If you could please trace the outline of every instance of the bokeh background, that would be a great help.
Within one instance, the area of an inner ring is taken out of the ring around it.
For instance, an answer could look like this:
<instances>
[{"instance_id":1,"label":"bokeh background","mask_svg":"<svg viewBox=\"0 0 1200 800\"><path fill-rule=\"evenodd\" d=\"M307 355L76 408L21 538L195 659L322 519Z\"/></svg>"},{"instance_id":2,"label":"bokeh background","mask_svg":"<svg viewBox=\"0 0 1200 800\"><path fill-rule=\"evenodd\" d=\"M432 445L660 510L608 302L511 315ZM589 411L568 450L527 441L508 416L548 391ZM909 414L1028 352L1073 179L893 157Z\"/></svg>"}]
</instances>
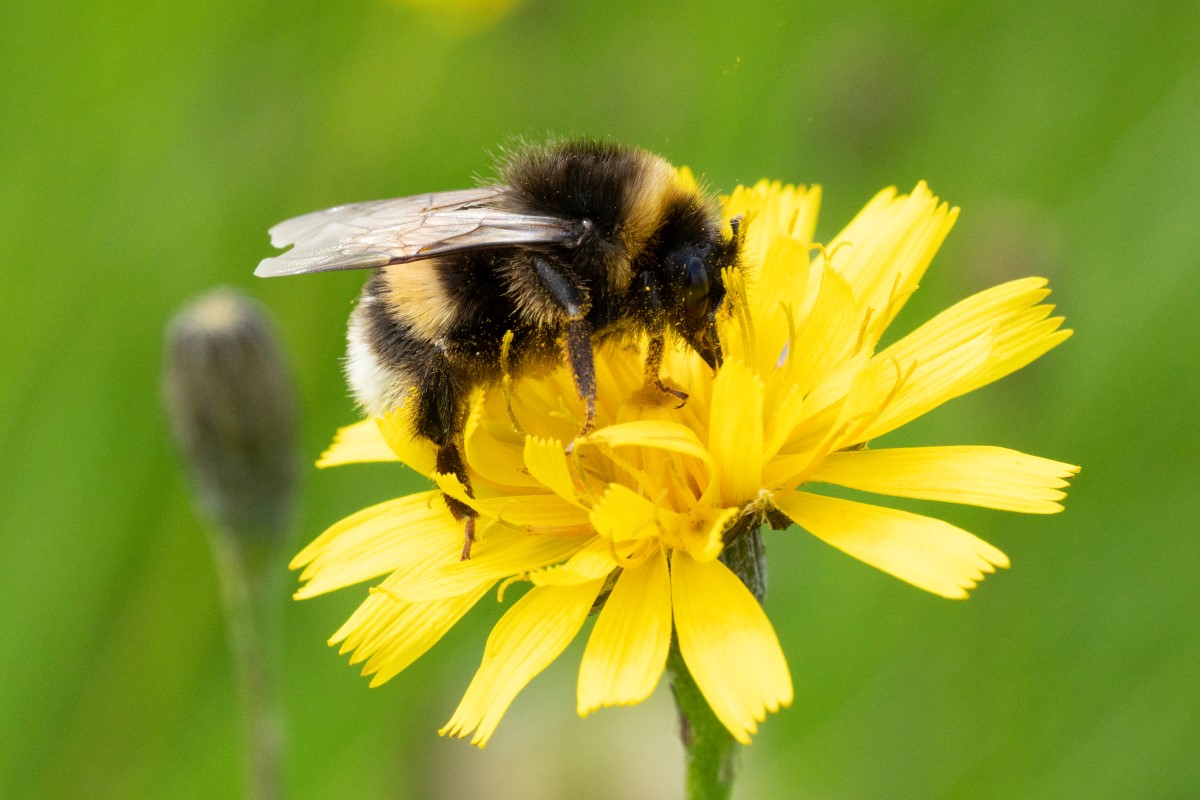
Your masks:
<instances>
[{"instance_id":1,"label":"bokeh background","mask_svg":"<svg viewBox=\"0 0 1200 800\"><path fill-rule=\"evenodd\" d=\"M236 796L240 786L237 707L209 547L166 436L159 387L163 324L184 301L219 283L252 293L273 311L294 365L305 411L302 450L310 462L353 413L338 370L344 322L362 276L342 273L263 283L250 272L269 249L265 229L285 217L342 202L464 186L488 170L491 150L517 136L596 135L642 145L695 168L719 189L767 176L826 187L820 237L827 240L879 187L927 181L964 213L898 325L909 328L960 297L1012 277L1046 275L1076 337L1021 373L946 406L893 436L892 442L1000 444L1083 465L1064 514L1046 519L949 507L937 511L1004 548L1014 568L986 581L968 602L942 601L865 566L795 530L768 538L772 577L767 606L793 669L797 702L768 720L745 756L738 798L1187 798L1200 796L1199 367L1195 357L1200 271L1200 19L1186 3L1100 2L669 3L665 2L317 3L19 0L0 5L0 680L0 795L15 797L200 798ZM289 722L288 792L294 798L663 798L680 793L680 753L665 685L644 706L577 719L572 708L577 646L522 693L487 751L436 737L469 680L500 607L486 602L431 653L387 686L373 690L323 642L363 596L354 590L286 607L284 701ZM415 485L398 467L357 466L307 475L294 547L346 514Z\"/></svg>"}]
</instances>

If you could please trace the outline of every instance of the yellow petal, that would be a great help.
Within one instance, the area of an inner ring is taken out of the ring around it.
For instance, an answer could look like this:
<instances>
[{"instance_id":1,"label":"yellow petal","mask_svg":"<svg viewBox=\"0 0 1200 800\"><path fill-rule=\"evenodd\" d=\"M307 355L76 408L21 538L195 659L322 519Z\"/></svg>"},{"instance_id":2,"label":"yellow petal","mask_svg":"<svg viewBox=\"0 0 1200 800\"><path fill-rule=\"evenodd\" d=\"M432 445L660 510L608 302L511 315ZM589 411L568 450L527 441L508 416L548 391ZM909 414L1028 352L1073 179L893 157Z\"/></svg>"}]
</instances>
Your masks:
<instances>
[{"instance_id":1,"label":"yellow petal","mask_svg":"<svg viewBox=\"0 0 1200 800\"><path fill-rule=\"evenodd\" d=\"M465 427L463 452L468 464L485 482L498 487L508 487L527 488L538 487L538 482L524 469L523 454L524 437L515 431L506 416L497 418L484 415L485 408L482 395L476 395Z\"/></svg>"},{"instance_id":2,"label":"yellow petal","mask_svg":"<svg viewBox=\"0 0 1200 800\"><path fill-rule=\"evenodd\" d=\"M738 186L724 202L724 219L726 223L734 216L744 216L744 259L752 265L762 261L771 243L780 236L791 236L806 242L811 242L816 223L821 194L820 186L811 187L784 185L778 181L771 182L763 179L752 187Z\"/></svg>"},{"instance_id":3,"label":"yellow petal","mask_svg":"<svg viewBox=\"0 0 1200 800\"><path fill-rule=\"evenodd\" d=\"M588 512L585 508L569 503L557 495L547 494L517 495L474 501L470 504L478 509L482 515L497 519L507 524L537 529L556 529L564 532L570 529L577 529L587 524Z\"/></svg>"},{"instance_id":4,"label":"yellow petal","mask_svg":"<svg viewBox=\"0 0 1200 800\"><path fill-rule=\"evenodd\" d=\"M849 360L818 386L804 401L804 410L791 438L781 450L785 455L777 458L764 469L764 482L771 488L794 488L826 454L873 438L902 425L963 392L963 387L983 369L991 350L992 340L987 333L944 350L924 354L926 361L905 353L905 359L875 357L866 362L862 353Z\"/></svg>"},{"instance_id":5,"label":"yellow petal","mask_svg":"<svg viewBox=\"0 0 1200 800\"><path fill-rule=\"evenodd\" d=\"M808 292L810 242L784 236L773 241L762 264L759 277L750 293L750 311L757 340L757 361L752 365L762 377L771 376L777 369L777 365L796 327L793 319L788 319L805 306Z\"/></svg>"},{"instance_id":6,"label":"yellow petal","mask_svg":"<svg viewBox=\"0 0 1200 800\"><path fill-rule=\"evenodd\" d=\"M453 559L457 548L461 550L463 524L455 522L435 492L422 492L367 508L333 525L299 553L289 565L293 569L305 567L299 579L307 583L294 594L297 599L308 598L397 570L407 574Z\"/></svg>"},{"instance_id":7,"label":"yellow petal","mask_svg":"<svg viewBox=\"0 0 1200 800\"><path fill-rule=\"evenodd\" d=\"M494 585L494 581L485 581L460 595L432 602L412 603L402 601L383 589L373 591L351 618L330 640L330 645L345 640L341 653L354 651L351 664L365 662L362 675L373 675L370 685L375 687L391 679L435 645Z\"/></svg>"},{"instance_id":8,"label":"yellow petal","mask_svg":"<svg viewBox=\"0 0 1200 800\"><path fill-rule=\"evenodd\" d=\"M691 674L716 716L739 742L746 744L768 712L792 702L792 687L789 672L776 636L764 611L741 581L720 560L701 563L678 551L671 556L672 605L681 655Z\"/></svg>"},{"instance_id":9,"label":"yellow petal","mask_svg":"<svg viewBox=\"0 0 1200 800\"><path fill-rule=\"evenodd\" d=\"M705 487L700 498L702 503L709 501L717 489L715 461L692 429L678 423L656 420L639 420L604 427L579 440L580 443L604 445L610 447L637 446L674 452L693 457L702 463L708 476L704 483Z\"/></svg>"},{"instance_id":10,"label":"yellow petal","mask_svg":"<svg viewBox=\"0 0 1200 800\"><path fill-rule=\"evenodd\" d=\"M1049 294L1045 278L1029 277L1006 282L970 296L943 311L878 354L881 357L893 357L905 362L914 358L926 358L928 354L946 350L995 329L1007 327L1027 313ZM1034 316L1033 322L1044 319L1049 314L1049 307L1042 306L1044 310Z\"/></svg>"},{"instance_id":11,"label":"yellow petal","mask_svg":"<svg viewBox=\"0 0 1200 800\"><path fill-rule=\"evenodd\" d=\"M879 391L872 404L876 411L870 424L858 428L841 437L834 444L835 449L872 439L898 428L948 401L965 393L994 352L994 338L986 333L950 348L917 356L908 361L888 360L877 357L872 360L872 367L891 374L894 380L878 383Z\"/></svg>"},{"instance_id":12,"label":"yellow petal","mask_svg":"<svg viewBox=\"0 0 1200 800\"><path fill-rule=\"evenodd\" d=\"M1047 318L1052 306L1037 304L1050 293L1043 278L1025 278L996 286L959 302L875 356L879 360L894 360L900 363L927 362L980 337L987 336L991 344L986 359L971 375L964 375L954 385L952 396L959 396L996 380L1024 366L1059 344L1071 335L1071 330L1060 330L1062 318Z\"/></svg>"},{"instance_id":13,"label":"yellow petal","mask_svg":"<svg viewBox=\"0 0 1200 800\"><path fill-rule=\"evenodd\" d=\"M822 436L826 427L839 412L839 406L854 389L854 383L872 363L870 354L864 351L858 351L825 376L804 398L803 412L795 432L797 436L788 441L782 449L785 452L797 452L804 447L797 447L797 442Z\"/></svg>"},{"instance_id":14,"label":"yellow petal","mask_svg":"<svg viewBox=\"0 0 1200 800\"><path fill-rule=\"evenodd\" d=\"M611 572L621 566L614 554L614 546L612 541L596 536L588 545L574 554L564 563L543 568L529 573L528 580L536 586L557 586L576 585L606 577Z\"/></svg>"},{"instance_id":15,"label":"yellow petal","mask_svg":"<svg viewBox=\"0 0 1200 800\"><path fill-rule=\"evenodd\" d=\"M684 548L696 561L705 562L715 559L721 554L724 545L723 534L733 523L741 513L741 508L735 507L722 509L716 508L700 507L690 515L680 532L680 537Z\"/></svg>"},{"instance_id":16,"label":"yellow petal","mask_svg":"<svg viewBox=\"0 0 1200 800\"><path fill-rule=\"evenodd\" d=\"M625 542L665 535L678 530L684 517L650 500L621 484L612 483L591 510L590 517L591 524L600 535L614 542Z\"/></svg>"},{"instance_id":17,"label":"yellow petal","mask_svg":"<svg viewBox=\"0 0 1200 800\"><path fill-rule=\"evenodd\" d=\"M767 414L765 421L764 434L765 438L763 454L764 464L773 459L791 436L796 427L805 416L805 402L803 393L799 386L793 384L773 403L767 400L765 407Z\"/></svg>"},{"instance_id":18,"label":"yellow petal","mask_svg":"<svg viewBox=\"0 0 1200 800\"><path fill-rule=\"evenodd\" d=\"M622 572L604 606L589 638L579 672L577 710L581 717L602 707L637 704L650 695L664 669L669 648L672 626L670 582L665 556L660 549L656 555L637 568Z\"/></svg>"},{"instance_id":19,"label":"yellow petal","mask_svg":"<svg viewBox=\"0 0 1200 800\"><path fill-rule=\"evenodd\" d=\"M698 181L694 173L689 166L685 165L676 168L676 176L679 186L684 189L690 191L700 191L701 189Z\"/></svg>"},{"instance_id":20,"label":"yellow petal","mask_svg":"<svg viewBox=\"0 0 1200 800\"><path fill-rule=\"evenodd\" d=\"M799 238L795 236L783 235L773 240L769 245L751 292L752 310L757 317L763 312L773 309L778 309L781 304L787 303L799 309L806 300L805 296L810 283L810 257L812 250L812 238Z\"/></svg>"},{"instance_id":21,"label":"yellow petal","mask_svg":"<svg viewBox=\"0 0 1200 800\"><path fill-rule=\"evenodd\" d=\"M590 543L591 539L578 536L538 536L492 524L481 531L468 561L445 562L392 588L397 597L406 601L419 602L459 595L485 580L495 580L532 571L567 559Z\"/></svg>"},{"instance_id":22,"label":"yellow petal","mask_svg":"<svg viewBox=\"0 0 1200 800\"><path fill-rule=\"evenodd\" d=\"M730 359L724 362L713 383L709 432L709 449L720 470L721 506L739 506L756 495L762 487L761 474L763 459L763 411L764 383L752 370L739 361Z\"/></svg>"},{"instance_id":23,"label":"yellow petal","mask_svg":"<svg viewBox=\"0 0 1200 800\"><path fill-rule=\"evenodd\" d=\"M601 581L569 587L534 587L499 620L489 636L481 664L457 709L439 733L462 738L472 734L471 744L481 747L485 746L508 707L519 692L563 651L579 631L602 585Z\"/></svg>"},{"instance_id":24,"label":"yellow petal","mask_svg":"<svg viewBox=\"0 0 1200 800\"><path fill-rule=\"evenodd\" d=\"M891 365L880 362L870 363L853 374L847 391L839 403L834 403L822 411L813 413L805 412L797 428L795 438L787 444L787 454L777 456L763 467L764 486L776 492L789 491L808 479L809 475L830 452L862 440L861 432L875 421L896 393L896 387L906 376ZM810 396L806 401L806 408L824 400Z\"/></svg>"},{"instance_id":25,"label":"yellow petal","mask_svg":"<svg viewBox=\"0 0 1200 800\"><path fill-rule=\"evenodd\" d=\"M381 434L398 459L422 475L429 476L436 465L436 447L431 441L415 435L412 420L411 404L405 404L377 419L377 423Z\"/></svg>"},{"instance_id":26,"label":"yellow petal","mask_svg":"<svg viewBox=\"0 0 1200 800\"><path fill-rule=\"evenodd\" d=\"M568 442L578 433L582 424L583 407L576 390L570 369L562 366L545 373L537 372L518 379L510 389L513 413L525 433ZM502 421L508 420L511 426L504 390L497 389L488 392L485 399L489 416ZM603 368L604 359L596 359L598 379ZM603 392L597 406L598 414L605 404ZM523 438L518 447L523 445Z\"/></svg>"},{"instance_id":27,"label":"yellow petal","mask_svg":"<svg viewBox=\"0 0 1200 800\"><path fill-rule=\"evenodd\" d=\"M1061 328L1064 317L1054 317L1036 322L1026 321L1022 324L1015 324L996 331L992 357L963 389L963 393L979 388L1016 371L1040 357L1072 336L1074 330ZM1048 312L1050 306L1042 307Z\"/></svg>"},{"instance_id":28,"label":"yellow petal","mask_svg":"<svg viewBox=\"0 0 1200 800\"><path fill-rule=\"evenodd\" d=\"M440 489L446 494L474 509L485 518L498 520L509 525L537 529L576 529L587 525L588 513L586 509L572 504L553 494L508 494L496 491L490 487L477 487L475 496L468 494L456 476L433 472L431 476Z\"/></svg>"},{"instance_id":29,"label":"yellow petal","mask_svg":"<svg viewBox=\"0 0 1200 800\"><path fill-rule=\"evenodd\" d=\"M560 440L529 436L525 440L523 456L525 469L539 484L549 489L566 501L583 508L566 460L565 449Z\"/></svg>"},{"instance_id":30,"label":"yellow petal","mask_svg":"<svg viewBox=\"0 0 1200 800\"><path fill-rule=\"evenodd\" d=\"M394 462L400 460L383 437L376 419L369 418L339 429L328 449L324 451L316 463L317 468L323 468L353 463L380 462Z\"/></svg>"},{"instance_id":31,"label":"yellow petal","mask_svg":"<svg viewBox=\"0 0 1200 800\"><path fill-rule=\"evenodd\" d=\"M842 276L826 265L818 272L820 283L813 302L807 310L798 309L794 339L784 361L793 381L805 395L815 387L852 352L856 344L864 313L849 285Z\"/></svg>"},{"instance_id":32,"label":"yellow petal","mask_svg":"<svg viewBox=\"0 0 1200 800\"><path fill-rule=\"evenodd\" d=\"M1055 513L1061 511L1068 479L1079 471L1078 467L1002 448L959 446L846 451L830 454L809 479L882 494L958 503L1025 513Z\"/></svg>"},{"instance_id":33,"label":"yellow petal","mask_svg":"<svg viewBox=\"0 0 1200 800\"><path fill-rule=\"evenodd\" d=\"M881 333L916 288L921 277L957 218L958 208L952 209L932 195L925 183L921 181L910 195L896 196L894 188L879 193L827 247L833 267L845 277L862 307L873 309L875 338Z\"/></svg>"},{"instance_id":34,"label":"yellow petal","mask_svg":"<svg viewBox=\"0 0 1200 800\"><path fill-rule=\"evenodd\" d=\"M923 589L948 598L961 599L996 567L1008 567L1009 561L1001 551L969 533L943 521L903 511L802 492L777 495L775 501L780 510L808 532L848 554Z\"/></svg>"}]
</instances>

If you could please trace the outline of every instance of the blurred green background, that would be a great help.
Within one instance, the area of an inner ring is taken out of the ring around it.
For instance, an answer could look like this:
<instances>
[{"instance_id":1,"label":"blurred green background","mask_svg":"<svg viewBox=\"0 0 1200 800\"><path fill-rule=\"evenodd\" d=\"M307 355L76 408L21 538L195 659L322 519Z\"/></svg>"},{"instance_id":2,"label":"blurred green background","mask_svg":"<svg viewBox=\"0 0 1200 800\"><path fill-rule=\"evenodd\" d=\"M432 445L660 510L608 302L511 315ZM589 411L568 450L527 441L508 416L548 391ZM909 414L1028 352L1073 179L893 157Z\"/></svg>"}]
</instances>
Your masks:
<instances>
[{"instance_id":1,"label":"blurred green background","mask_svg":"<svg viewBox=\"0 0 1200 800\"><path fill-rule=\"evenodd\" d=\"M893 436L892 442L1001 444L1085 466L1062 516L1038 518L948 507L938 513L1001 546L1015 564L959 604L924 594L796 532L772 535L769 610L790 661L798 699L767 722L745 756L738 798L1180 798L1200 796L1200 582L1197 578L1200 370L1195 360L1200 244L1200 20L1184 2L999 2L781 3L529 2L490 13L365 0L317 3L18 0L0 5L0 299L0 794L13 797L199 798L235 796L239 789L238 715L209 547L167 441L158 385L163 324L185 300L221 282L248 290L274 311L296 369L305 411L303 453L311 460L353 413L338 370L345 319L363 276L339 273L263 283L250 275L277 220L342 202L467 186L499 143L547 134L612 136L693 166L720 189L767 176L826 187L820 236L827 239L880 187L925 179L963 215L899 324L910 327L956 299L1011 277L1046 275L1076 337L1020 374L951 404ZM285 701L291 731L286 783L291 797L659 798L679 794L681 756L665 686L644 706L576 719L573 693L578 646L521 694L486 752L435 736L468 683L499 607L486 602L427 657L377 691L323 643L363 596L351 590L287 607ZM308 473L295 547L344 515L414 485L391 467L358 466Z\"/></svg>"}]
</instances>

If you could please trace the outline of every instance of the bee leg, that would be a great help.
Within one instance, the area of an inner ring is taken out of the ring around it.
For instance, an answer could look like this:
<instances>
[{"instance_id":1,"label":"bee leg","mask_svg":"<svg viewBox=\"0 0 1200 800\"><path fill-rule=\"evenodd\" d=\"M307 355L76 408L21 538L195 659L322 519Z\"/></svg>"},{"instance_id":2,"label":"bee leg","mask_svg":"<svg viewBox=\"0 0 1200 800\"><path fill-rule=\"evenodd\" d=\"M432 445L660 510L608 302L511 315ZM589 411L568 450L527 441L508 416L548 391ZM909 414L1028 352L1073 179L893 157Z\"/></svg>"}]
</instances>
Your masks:
<instances>
[{"instance_id":1,"label":"bee leg","mask_svg":"<svg viewBox=\"0 0 1200 800\"><path fill-rule=\"evenodd\" d=\"M449 441L439 446L436 457L436 471L443 474L452 474L460 480L469 496L474 496L457 441ZM461 560L469 560L472 545L475 539L477 512L469 506L456 498L443 493L443 498L455 520L464 522L464 539Z\"/></svg>"},{"instance_id":2,"label":"bee leg","mask_svg":"<svg viewBox=\"0 0 1200 800\"><path fill-rule=\"evenodd\" d=\"M654 385L661 392L671 395L681 401L676 408L683 408L690 396L685 392L671 388L663 383L661 379L660 370L665 348L665 341L661 330L651 332L645 366L645 381Z\"/></svg>"},{"instance_id":3,"label":"bee leg","mask_svg":"<svg viewBox=\"0 0 1200 800\"><path fill-rule=\"evenodd\" d=\"M439 473L453 475L459 480L468 496L474 496L462 452L462 430L464 411L461 400L461 383L455 380L453 372L443 352L439 352L424 365L426 370L422 377L423 388L419 396L415 422L417 433L433 441L438 447L434 469ZM464 541L461 560L468 560L475 535L477 512L465 503L447 494L442 495L454 519L464 522Z\"/></svg>"},{"instance_id":4,"label":"bee leg","mask_svg":"<svg viewBox=\"0 0 1200 800\"><path fill-rule=\"evenodd\" d=\"M660 372L665 349L664 331L665 325L665 312L652 275L645 271L640 277L642 285L643 308L645 312L648 331L650 336L645 367L645 381L652 384L661 392L672 395L681 401L677 408L682 408L687 402L688 394L667 386L662 382Z\"/></svg>"},{"instance_id":5,"label":"bee leg","mask_svg":"<svg viewBox=\"0 0 1200 800\"><path fill-rule=\"evenodd\" d=\"M594 426L596 395L596 382L590 324L586 320L588 305L586 290L574 285L546 259L535 256L532 261L540 283L566 320L566 355L572 369L575 385L580 397L585 403L585 421L578 436L582 437L590 433Z\"/></svg>"},{"instance_id":6,"label":"bee leg","mask_svg":"<svg viewBox=\"0 0 1200 800\"><path fill-rule=\"evenodd\" d=\"M595 408L597 391L590 327L586 320L582 318L568 322L566 342L567 356L572 368L575 384L580 397L585 401L585 420L578 436L586 436L594 427Z\"/></svg>"}]
</instances>

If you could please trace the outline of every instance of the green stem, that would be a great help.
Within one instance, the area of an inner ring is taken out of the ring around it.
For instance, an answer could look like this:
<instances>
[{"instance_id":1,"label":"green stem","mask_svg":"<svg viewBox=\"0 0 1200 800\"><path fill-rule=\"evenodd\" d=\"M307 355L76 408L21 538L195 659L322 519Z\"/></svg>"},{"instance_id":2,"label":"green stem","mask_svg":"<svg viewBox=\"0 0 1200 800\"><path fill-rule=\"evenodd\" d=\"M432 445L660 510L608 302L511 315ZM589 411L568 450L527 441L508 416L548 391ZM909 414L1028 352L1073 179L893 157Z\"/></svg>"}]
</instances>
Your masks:
<instances>
[{"instance_id":1,"label":"green stem","mask_svg":"<svg viewBox=\"0 0 1200 800\"><path fill-rule=\"evenodd\" d=\"M279 691L279 640L282 587L277 577L283 572L279 565L277 542L271 537L242 536L221 531L212 536L214 554L226 615L229 642L232 653L241 709L245 766L245 796L251 800L279 800L282 796L283 722Z\"/></svg>"},{"instance_id":2,"label":"green stem","mask_svg":"<svg viewBox=\"0 0 1200 800\"><path fill-rule=\"evenodd\" d=\"M673 641L668 659L668 668L671 674L671 686L679 715L680 736L685 751L686 797L690 800L725 800L730 797L735 776L738 744L714 715L683 661L677 643Z\"/></svg>"},{"instance_id":3,"label":"green stem","mask_svg":"<svg viewBox=\"0 0 1200 800\"><path fill-rule=\"evenodd\" d=\"M731 795L739 752L739 745L722 723L717 719L683 661L677 642L673 639L668 659L672 690L679 715L680 735L685 750L686 768L686 797L690 800L727 800ZM743 582L761 603L765 595L766 583L766 563L763 543L756 519L750 518L738 528L732 531L721 559Z\"/></svg>"}]
</instances>

